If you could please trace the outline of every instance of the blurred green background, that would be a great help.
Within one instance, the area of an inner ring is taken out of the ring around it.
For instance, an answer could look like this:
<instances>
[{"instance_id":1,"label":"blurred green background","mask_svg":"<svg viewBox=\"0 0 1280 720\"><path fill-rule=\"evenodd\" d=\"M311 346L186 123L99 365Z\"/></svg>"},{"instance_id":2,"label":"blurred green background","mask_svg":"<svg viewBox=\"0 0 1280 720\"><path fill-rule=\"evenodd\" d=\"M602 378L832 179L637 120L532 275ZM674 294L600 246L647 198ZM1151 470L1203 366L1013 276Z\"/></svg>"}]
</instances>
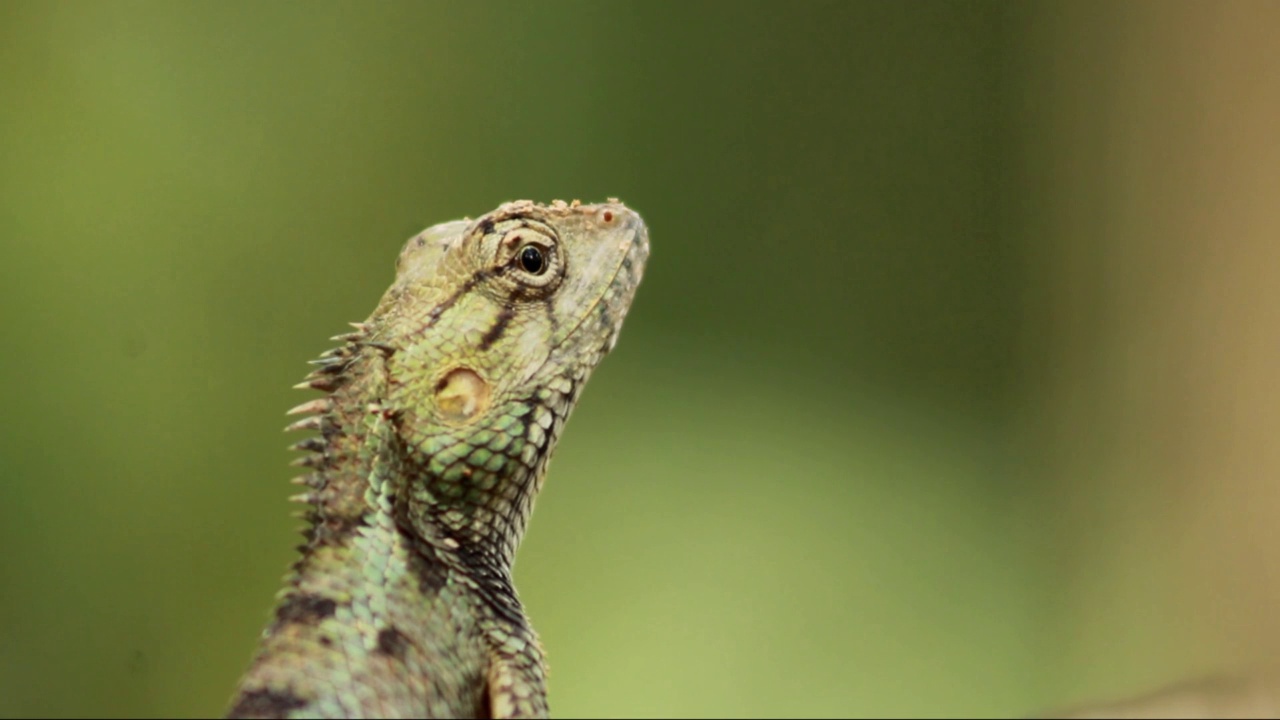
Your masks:
<instances>
[{"instance_id":1,"label":"blurred green background","mask_svg":"<svg viewBox=\"0 0 1280 720\"><path fill-rule=\"evenodd\" d=\"M595 376L563 438L517 565L517 585L550 656L552 711L561 716L1017 715L1219 667L1265 663L1276 640L1276 451L1280 157L1272 125L1280 107L1277 4L1151 3L362 3L10 2L0 4L0 307L4 420L0 448L0 715L194 716L220 713L250 656L296 542L283 411L306 398L289 388L346 322L365 318L387 284L401 242L427 224L485 212L505 200L620 197L647 218L654 254L617 350Z\"/></svg>"}]
</instances>

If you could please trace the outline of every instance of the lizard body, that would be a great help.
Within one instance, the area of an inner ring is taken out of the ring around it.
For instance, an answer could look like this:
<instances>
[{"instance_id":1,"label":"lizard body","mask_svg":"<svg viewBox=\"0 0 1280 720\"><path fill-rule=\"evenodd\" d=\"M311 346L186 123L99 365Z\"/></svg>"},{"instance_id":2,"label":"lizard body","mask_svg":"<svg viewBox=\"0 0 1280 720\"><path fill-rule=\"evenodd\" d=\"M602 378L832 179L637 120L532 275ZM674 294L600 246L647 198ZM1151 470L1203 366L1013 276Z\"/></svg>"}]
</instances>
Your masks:
<instances>
[{"instance_id":1,"label":"lizard body","mask_svg":"<svg viewBox=\"0 0 1280 720\"><path fill-rule=\"evenodd\" d=\"M512 586L511 566L557 437L591 371L613 345L641 277L648 250L647 230L637 214L613 200L599 205L508 203L476 220L437 224L409 240L398 258L396 278L370 317L316 362L318 368L300 386L327 393L290 411L307 417L289 427L320 432L294 447L307 452L295 462L311 471L300 478L309 526L270 623L232 702L229 717L523 717L547 715L544 654Z\"/></svg>"}]
</instances>

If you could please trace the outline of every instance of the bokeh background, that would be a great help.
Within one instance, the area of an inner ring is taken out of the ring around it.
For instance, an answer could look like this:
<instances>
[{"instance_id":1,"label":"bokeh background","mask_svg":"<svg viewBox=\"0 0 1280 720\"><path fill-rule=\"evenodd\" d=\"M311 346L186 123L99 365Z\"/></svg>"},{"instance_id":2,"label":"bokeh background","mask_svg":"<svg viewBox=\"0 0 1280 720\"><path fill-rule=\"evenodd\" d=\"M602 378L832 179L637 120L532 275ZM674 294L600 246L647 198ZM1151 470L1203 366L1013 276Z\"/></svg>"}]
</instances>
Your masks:
<instances>
[{"instance_id":1,"label":"bokeh background","mask_svg":"<svg viewBox=\"0 0 1280 720\"><path fill-rule=\"evenodd\" d=\"M1280 637L1278 533L1280 270L1280 4L1255 2L348 3L16 2L0 3L0 419L0 715L200 716L221 712L264 624L296 541L283 411L306 397L289 389L347 321L364 319L388 283L403 239L430 223L485 212L504 200L620 197L647 217L653 258L616 352L600 368L570 422L517 564L517 585L550 654L552 711L567 716L1020 715L1225 668L1269 668Z\"/></svg>"}]
</instances>

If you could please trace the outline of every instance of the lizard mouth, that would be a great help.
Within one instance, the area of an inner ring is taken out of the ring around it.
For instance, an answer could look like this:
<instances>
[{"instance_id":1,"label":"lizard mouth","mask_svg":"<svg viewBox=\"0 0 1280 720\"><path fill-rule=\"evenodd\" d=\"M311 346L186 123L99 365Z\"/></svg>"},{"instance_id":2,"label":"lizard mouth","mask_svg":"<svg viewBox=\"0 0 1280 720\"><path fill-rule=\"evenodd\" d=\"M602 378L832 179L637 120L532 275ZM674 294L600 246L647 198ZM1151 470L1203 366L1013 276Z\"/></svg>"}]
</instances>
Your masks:
<instances>
[{"instance_id":1,"label":"lizard mouth","mask_svg":"<svg viewBox=\"0 0 1280 720\"><path fill-rule=\"evenodd\" d=\"M611 348L641 278L648 253L648 237L646 225L636 212L621 207L624 222L619 233L608 238L604 242L618 242L620 251L617 263L610 272L606 291L597 295L591 306L582 313L569 334L577 334L583 325L599 313L616 312L620 314L607 341L607 348ZM625 295L620 297L615 293L620 289L625 289ZM619 278L625 275L624 281L619 285ZM609 317L600 318L607 322Z\"/></svg>"}]
</instances>

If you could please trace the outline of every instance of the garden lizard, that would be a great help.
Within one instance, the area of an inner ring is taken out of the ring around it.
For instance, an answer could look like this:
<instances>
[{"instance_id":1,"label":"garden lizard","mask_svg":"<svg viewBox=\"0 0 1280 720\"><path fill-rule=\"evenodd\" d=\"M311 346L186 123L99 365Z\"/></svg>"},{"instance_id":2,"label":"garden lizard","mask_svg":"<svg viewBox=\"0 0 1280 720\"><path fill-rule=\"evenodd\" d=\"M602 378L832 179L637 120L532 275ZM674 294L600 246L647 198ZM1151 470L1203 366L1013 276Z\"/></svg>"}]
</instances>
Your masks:
<instances>
[{"instance_id":1,"label":"garden lizard","mask_svg":"<svg viewBox=\"0 0 1280 720\"><path fill-rule=\"evenodd\" d=\"M396 278L370 317L314 362L318 366L300 386L325 393L289 411L305 418L286 429L319 432L293 447L306 453L294 462L309 471L295 481L307 489L295 498L309 505L304 541L252 663L232 699L229 717L530 717L547 715L544 653L513 588L510 569L557 438L592 369L613 346L638 286L649 250L646 226L636 213L614 200L600 204L511 202L477 219L438 224L411 238L398 256Z\"/></svg>"}]
</instances>

